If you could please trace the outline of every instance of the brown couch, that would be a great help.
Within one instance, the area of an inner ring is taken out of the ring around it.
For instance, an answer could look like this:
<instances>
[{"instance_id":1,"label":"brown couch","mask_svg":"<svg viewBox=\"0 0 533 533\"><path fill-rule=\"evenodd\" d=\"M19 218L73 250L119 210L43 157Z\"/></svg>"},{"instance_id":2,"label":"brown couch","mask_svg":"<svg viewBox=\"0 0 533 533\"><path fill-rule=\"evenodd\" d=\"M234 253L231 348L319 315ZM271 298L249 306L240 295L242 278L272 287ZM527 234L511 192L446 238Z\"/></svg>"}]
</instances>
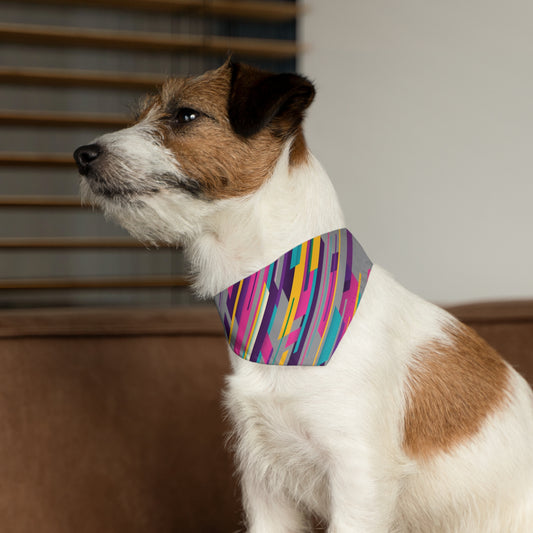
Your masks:
<instances>
[{"instance_id":1,"label":"brown couch","mask_svg":"<svg viewBox=\"0 0 533 533\"><path fill-rule=\"evenodd\" d=\"M8 533L226 533L240 530L239 495L232 474L231 458L223 446L226 427L220 405L221 391L228 366L224 337L213 307L163 310L79 309L19 311L0 311L0 531ZM524 302L488 303L453 308L452 312L471 325L533 382L533 301Z\"/></svg>"}]
</instances>

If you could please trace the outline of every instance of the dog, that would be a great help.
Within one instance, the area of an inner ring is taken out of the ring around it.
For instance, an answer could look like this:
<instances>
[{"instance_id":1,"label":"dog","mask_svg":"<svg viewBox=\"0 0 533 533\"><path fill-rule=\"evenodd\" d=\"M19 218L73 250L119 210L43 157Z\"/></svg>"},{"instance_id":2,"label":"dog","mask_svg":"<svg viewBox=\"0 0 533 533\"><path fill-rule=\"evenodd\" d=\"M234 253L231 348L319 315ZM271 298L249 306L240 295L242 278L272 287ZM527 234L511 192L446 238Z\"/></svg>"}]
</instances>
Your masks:
<instances>
[{"instance_id":1,"label":"dog","mask_svg":"<svg viewBox=\"0 0 533 533\"><path fill-rule=\"evenodd\" d=\"M230 347L232 373L227 379L225 402L234 428L235 456L240 477L247 530L253 533L296 533L310 530L310 519L319 518L330 533L530 533L533 529L533 394L526 381L482 339L443 310L411 294L378 265L370 265L364 292L330 359L306 366L279 358L274 365L248 359ZM230 297L243 282L305 243L336 232L345 225L338 199L327 174L307 148L302 126L304 116L316 93L310 80L295 74L274 74L228 60L219 68L198 77L168 80L157 93L146 99L133 126L105 135L75 151L83 200L93 204L143 242L181 245L190 266L194 289L203 298Z\"/></svg>"}]
</instances>

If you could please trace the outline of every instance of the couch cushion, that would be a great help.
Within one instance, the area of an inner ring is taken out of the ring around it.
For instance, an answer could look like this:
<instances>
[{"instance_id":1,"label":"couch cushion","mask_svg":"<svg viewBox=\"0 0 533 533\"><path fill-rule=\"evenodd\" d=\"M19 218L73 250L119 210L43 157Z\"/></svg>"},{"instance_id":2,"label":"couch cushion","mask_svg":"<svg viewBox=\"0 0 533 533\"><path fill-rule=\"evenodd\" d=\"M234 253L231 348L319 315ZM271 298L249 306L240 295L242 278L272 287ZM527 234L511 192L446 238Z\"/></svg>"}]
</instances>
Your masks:
<instances>
[{"instance_id":1,"label":"couch cushion","mask_svg":"<svg viewBox=\"0 0 533 533\"><path fill-rule=\"evenodd\" d=\"M186 309L55 309L24 311L0 311L0 518L0 529L12 533L172 533L226 533L240 529L240 507L238 490L232 472L232 458L222 445L227 428L221 407L221 392L229 365L224 334L214 306ZM498 302L456 307L449 310L476 329L532 382L533 378L533 302Z\"/></svg>"},{"instance_id":2,"label":"couch cushion","mask_svg":"<svg viewBox=\"0 0 533 533\"><path fill-rule=\"evenodd\" d=\"M220 402L224 376L229 365L222 331L216 317L198 310L139 311L125 310L56 310L0 313L0 530L15 533L111 533L230 532L237 529L240 518L239 496L232 475L231 459L223 445L225 426Z\"/></svg>"}]
</instances>

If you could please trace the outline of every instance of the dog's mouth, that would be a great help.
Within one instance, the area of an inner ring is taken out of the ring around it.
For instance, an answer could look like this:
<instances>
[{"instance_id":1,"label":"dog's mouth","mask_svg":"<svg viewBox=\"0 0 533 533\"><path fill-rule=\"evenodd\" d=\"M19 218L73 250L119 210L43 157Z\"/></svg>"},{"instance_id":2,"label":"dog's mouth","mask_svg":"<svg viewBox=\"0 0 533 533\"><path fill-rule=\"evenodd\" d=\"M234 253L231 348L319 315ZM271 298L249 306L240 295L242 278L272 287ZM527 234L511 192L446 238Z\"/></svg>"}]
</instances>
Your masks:
<instances>
[{"instance_id":1,"label":"dog's mouth","mask_svg":"<svg viewBox=\"0 0 533 533\"><path fill-rule=\"evenodd\" d=\"M155 194L161 190L156 186L145 186L141 188L132 186L117 179L112 174L106 173L102 173L93 170L88 175L82 175L82 182L85 182L93 195L111 200L119 200L123 203L136 198L142 195L150 195Z\"/></svg>"},{"instance_id":2,"label":"dog's mouth","mask_svg":"<svg viewBox=\"0 0 533 533\"><path fill-rule=\"evenodd\" d=\"M94 196L112 200L119 200L123 203L142 195L158 193L161 187L151 179L140 179L138 174L125 159L115 155L111 157L98 143L79 147L73 154L83 183L87 186L81 188L86 200L92 201Z\"/></svg>"},{"instance_id":3,"label":"dog's mouth","mask_svg":"<svg viewBox=\"0 0 533 533\"><path fill-rule=\"evenodd\" d=\"M82 203L90 205L99 205L103 199L114 203L125 204L130 204L136 202L140 196L144 196L157 193L159 189L155 188L140 190L123 184L117 183L113 180L109 180L107 176L102 176L97 172L92 171L87 175L82 175L80 188Z\"/></svg>"},{"instance_id":4,"label":"dog's mouth","mask_svg":"<svg viewBox=\"0 0 533 533\"><path fill-rule=\"evenodd\" d=\"M171 173L152 174L141 179L139 178L133 183L126 182L123 177L109 168L103 170L92 168L84 174L80 173L81 179L81 196L83 204L101 204L102 199L123 205L138 204L144 198L157 195L163 191L173 191L182 192L195 199L201 199L205 196L202 187L194 180L182 178L180 175Z\"/></svg>"},{"instance_id":5,"label":"dog's mouth","mask_svg":"<svg viewBox=\"0 0 533 533\"><path fill-rule=\"evenodd\" d=\"M153 159L141 158L133 152L124 152L120 150L111 150L105 144L94 143L79 147L74 153L74 159L77 165L82 181L82 199L87 203L95 203L95 200L108 200L122 204L129 204L136 201L141 197L152 196L164 191L172 191L184 193L188 196L198 199L207 199L207 193L199 182L184 175L173 162L167 162L159 168L149 168L153 163Z\"/></svg>"}]
</instances>

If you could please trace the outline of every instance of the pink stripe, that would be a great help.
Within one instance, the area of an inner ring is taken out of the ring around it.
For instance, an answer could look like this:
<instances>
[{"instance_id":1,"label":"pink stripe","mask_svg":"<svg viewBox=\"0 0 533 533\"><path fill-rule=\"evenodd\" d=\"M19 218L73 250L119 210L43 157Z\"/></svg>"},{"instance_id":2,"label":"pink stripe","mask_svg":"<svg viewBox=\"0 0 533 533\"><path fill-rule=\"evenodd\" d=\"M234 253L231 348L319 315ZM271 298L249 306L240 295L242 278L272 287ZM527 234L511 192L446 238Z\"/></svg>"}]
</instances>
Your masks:
<instances>
[{"instance_id":1,"label":"pink stripe","mask_svg":"<svg viewBox=\"0 0 533 533\"><path fill-rule=\"evenodd\" d=\"M298 330L294 330L287 336L286 337L285 348L287 348L298 340L300 332L300 329L296 329Z\"/></svg>"},{"instance_id":2,"label":"pink stripe","mask_svg":"<svg viewBox=\"0 0 533 533\"><path fill-rule=\"evenodd\" d=\"M248 344L249 340L253 333L253 329L252 327L256 317L259 312L261 306L260 305L261 302L257 301L255 307L251 306L250 312L253 312L253 314L247 338L244 340L243 345L246 347ZM260 283L256 283L254 282L253 293L251 297L253 302L256 296L256 291L261 291L266 282L268 278L268 273L270 269L270 265L263 270L263 275Z\"/></svg>"},{"instance_id":3,"label":"pink stripe","mask_svg":"<svg viewBox=\"0 0 533 533\"><path fill-rule=\"evenodd\" d=\"M335 271L330 272L330 276L328 288L328 294L327 303L324 310L319 327L319 332L321 337L324 337L326 327L329 321L330 316L332 311L334 300L335 284L335 280L337 276L339 266L337 262L337 267ZM336 250L337 254L337 261L339 261L340 259L340 254L339 250L340 246L338 245Z\"/></svg>"},{"instance_id":4,"label":"pink stripe","mask_svg":"<svg viewBox=\"0 0 533 533\"><path fill-rule=\"evenodd\" d=\"M324 335L325 330L331 311L332 304L333 302L335 278L335 272L331 272L328 286L328 290L326 302L319 326L318 330L321 337Z\"/></svg>"},{"instance_id":5,"label":"pink stripe","mask_svg":"<svg viewBox=\"0 0 533 533\"><path fill-rule=\"evenodd\" d=\"M296 313L295 318L299 318L305 315L308 309L309 302L311 294L312 285L312 281L314 276L314 272L311 274L307 290L302 290L298 306Z\"/></svg>"},{"instance_id":6,"label":"pink stripe","mask_svg":"<svg viewBox=\"0 0 533 533\"><path fill-rule=\"evenodd\" d=\"M265 364L269 364L271 356L273 352L273 348L272 344L268 335L265 337L260 351L262 356L263 356L263 360Z\"/></svg>"},{"instance_id":7,"label":"pink stripe","mask_svg":"<svg viewBox=\"0 0 533 533\"><path fill-rule=\"evenodd\" d=\"M334 348L335 348L347 329L355 314L357 305L357 297L358 281L352 272L351 274L350 285L350 290L344 293L341 302L339 311L340 311L342 318L341 327L337 336L337 342Z\"/></svg>"},{"instance_id":8,"label":"pink stripe","mask_svg":"<svg viewBox=\"0 0 533 533\"><path fill-rule=\"evenodd\" d=\"M319 293L315 302L315 307L310 309L306 309L306 313L308 311L313 314L306 320L310 321L307 337L311 336L309 332L313 331L314 327L312 323L317 314L316 311L316 306L319 301L320 295ZM309 285L310 289L306 293L306 300L308 306L309 304L312 291L311 289L315 283L315 278L317 274L317 270L316 269L310 273ZM307 351L306 346L307 342L307 338L303 338L303 344L299 364L303 363ZM300 329L306 325L308 321L302 320Z\"/></svg>"},{"instance_id":9,"label":"pink stripe","mask_svg":"<svg viewBox=\"0 0 533 533\"><path fill-rule=\"evenodd\" d=\"M255 294L257 279L259 274L257 271L253 276L247 288L246 294L241 294L240 299L244 298L244 304L242 308L241 316L237 317L238 321L238 329L234 349L240 355L244 335L246 331L253 307L249 302L251 292Z\"/></svg>"},{"instance_id":10,"label":"pink stripe","mask_svg":"<svg viewBox=\"0 0 533 533\"><path fill-rule=\"evenodd\" d=\"M313 322L306 341L302 355L300 359L302 361L307 357L307 353L309 350L314 333L319 317L320 313L319 311L323 304L323 297L325 289L325 285L324 281L326 278L328 270L330 266L326 259L329 258L329 250L330 238L328 234L324 259L322 276L322 280L316 280L320 282L319 283L320 292L317 299L317 306L314 310Z\"/></svg>"},{"instance_id":11,"label":"pink stripe","mask_svg":"<svg viewBox=\"0 0 533 533\"><path fill-rule=\"evenodd\" d=\"M356 305L356 301L358 285L358 281L356 277L352 273L350 283L350 290L344 293L342 298L340 307L341 315L346 322L347 320L347 325L351 321L355 312Z\"/></svg>"}]
</instances>

